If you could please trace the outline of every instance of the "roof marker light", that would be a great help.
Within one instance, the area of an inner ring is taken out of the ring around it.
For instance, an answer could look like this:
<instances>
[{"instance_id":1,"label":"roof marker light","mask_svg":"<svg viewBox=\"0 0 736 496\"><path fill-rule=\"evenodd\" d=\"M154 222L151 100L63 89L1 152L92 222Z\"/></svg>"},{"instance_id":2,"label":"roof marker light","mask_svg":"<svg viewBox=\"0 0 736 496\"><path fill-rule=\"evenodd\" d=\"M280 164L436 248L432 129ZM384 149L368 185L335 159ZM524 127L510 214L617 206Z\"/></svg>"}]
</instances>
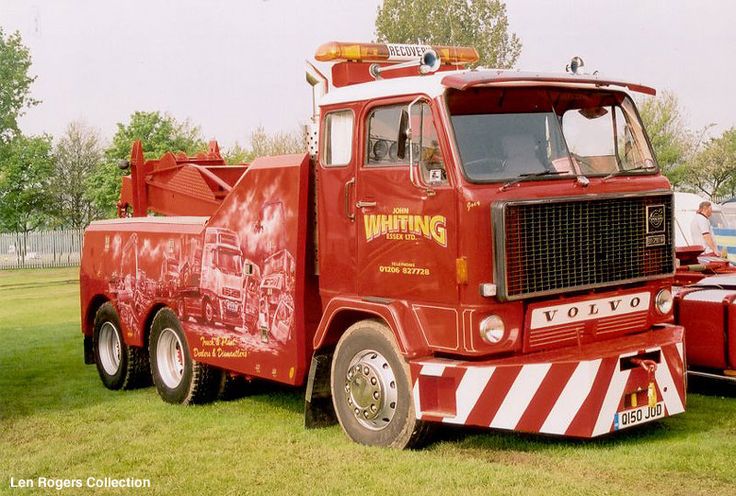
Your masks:
<instances>
[{"instance_id":1,"label":"roof marker light","mask_svg":"<svg viewBox=\"0 0 736 496\"><path fill-rule=\"evenodd\" d=\"M438 46L403 44L387 44L340 42L332 41L322 45L316 50L315 59L321 62L352 61L359 62L389 63L421 60L425 52L432 49L443 64L452 65L465 65L477 62L479 58L477 51L471 47Z\"/></svg>"}]
</instances>

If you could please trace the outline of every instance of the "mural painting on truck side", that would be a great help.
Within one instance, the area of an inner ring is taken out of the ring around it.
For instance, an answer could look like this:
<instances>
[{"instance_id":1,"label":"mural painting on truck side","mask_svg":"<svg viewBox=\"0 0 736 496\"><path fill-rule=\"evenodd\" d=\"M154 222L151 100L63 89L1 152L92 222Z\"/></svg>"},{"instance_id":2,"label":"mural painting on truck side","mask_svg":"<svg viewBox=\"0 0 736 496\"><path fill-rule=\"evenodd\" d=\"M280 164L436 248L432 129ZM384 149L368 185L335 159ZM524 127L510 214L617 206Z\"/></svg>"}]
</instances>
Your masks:
<instances>
[{"instance_id":1,"label":"mural painting on truck side","mask_svg":"<svg viewBox=\"0 0 736 496\"><path fill-rule=\"evenodd\" d=\"M280 201L264 204L259 219L251 226L252 236L263 238L264 242L256 244L253 251L242 243L238 233L223 227L206 227L202 235L181 234L177 237L147 236L143 233L115 234L111 243L115 252L119 249L120 267L114 270L109 281L109 292L117 295L118 311L125 328L138 329L143 324L139 321L155 301L170 301L185 328L199 336L191 343L193 358L243 358L249 349L273 349L290 340L294 321L295 259L286 247L283 226L284 207Z\"/></svg>"}]
</instances>

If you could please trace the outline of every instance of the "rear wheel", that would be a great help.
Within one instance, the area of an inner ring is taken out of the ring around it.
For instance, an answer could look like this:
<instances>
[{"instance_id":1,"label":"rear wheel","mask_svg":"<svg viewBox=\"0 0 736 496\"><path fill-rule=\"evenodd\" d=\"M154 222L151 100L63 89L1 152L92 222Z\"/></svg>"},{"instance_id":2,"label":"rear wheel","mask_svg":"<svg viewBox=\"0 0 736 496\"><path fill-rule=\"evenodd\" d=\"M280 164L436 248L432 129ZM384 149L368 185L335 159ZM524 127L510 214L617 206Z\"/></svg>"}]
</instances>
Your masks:
<instances>
[{"instance_id":1,"label":"rear wheel","mask_svg":"<svg viewBox=\"0 0 736 496\"><path fill-rule=\"evenodd\" d=\"M161 398L170 403L191 404L198 404L210 402L217 398L223 372L219 369L196 361L192 359L180 322L172 310L165 308L159 311L154 318L151 330L149 349L151 358L151 367L154 383Z\"/></svg>"},{"instance_id":2,"label":"rear wheel","mask_svg":"<svg viewBox=\"0 0 736 496\"><path fill-rule=\"evenodd\" d=\"M123 338L119 317L112 302L106 302L97 311L95 315L93 337L93 350L98 373L103 384L110 390L129 389L149 385L150 378L148 354L145 348L132 347L126 344Z\"/></svg>"},{"instance_id":3,"label":"rear wheel","mask_svg":"<svg viewBox=\"0 0 736 496\"><path fill-rule=\"evenodd\" d=\"M214 317L215 311L213 306L209 298L205 298L203 305L203 317L206 324L211 325L214 323Z\"/></svg>"},{"instance_id":4,"label":"rear wheel","mask_svg":"<svg viewBox=\"0 0 736 496\"><path fill-rule=\"evenodd\" d=\"M352 325L341 338L335 350L331 373L331 387L334 407L340 424L349 438L362 444L401 448L416 447L426 440L431 425L417 419L413 403L408 365L400 355L393 334L387 326L378 321L366 320Z\"/></svg>"}]
</instances>

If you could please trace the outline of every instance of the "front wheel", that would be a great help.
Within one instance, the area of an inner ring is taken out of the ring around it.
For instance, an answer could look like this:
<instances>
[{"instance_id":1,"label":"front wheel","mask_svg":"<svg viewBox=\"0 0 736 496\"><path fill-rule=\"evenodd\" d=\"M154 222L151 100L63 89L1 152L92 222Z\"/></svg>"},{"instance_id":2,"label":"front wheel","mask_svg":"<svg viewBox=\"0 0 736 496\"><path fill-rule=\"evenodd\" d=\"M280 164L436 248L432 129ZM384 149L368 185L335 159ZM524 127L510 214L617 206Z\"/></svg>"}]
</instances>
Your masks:
<instances>
[{"instance_id":1,"label":"front wheel","mask_svg":"<svg viewBox=\"0 0 736 496\"><path fill-rule=\"evenodd\" d=\"M198 404L210 402L217 398L223 370L192 360L185 336L178 319L172 310L165 308L157 313L153 320L149 345L149 351L151 358L151 369L154 383L159 394L163 400L170 403L189 404Z\"/></svg>"},{"instance_id":2,"label":"front wheel","mask_svg":"<svg viewBox=\"0 0 736 496\"><path fill-rule=\"evenodd\" d=\"M408 365L399 354L393 334L387 326L378 321L368 320L356 323L347 330L340 340L335 350L331 373L331 385L333 404L340 424L348 437L361 444L391 447L402 449L416 447L426 440L430 425L417 419L413 403Z\"/></svg>"}]
</instances>

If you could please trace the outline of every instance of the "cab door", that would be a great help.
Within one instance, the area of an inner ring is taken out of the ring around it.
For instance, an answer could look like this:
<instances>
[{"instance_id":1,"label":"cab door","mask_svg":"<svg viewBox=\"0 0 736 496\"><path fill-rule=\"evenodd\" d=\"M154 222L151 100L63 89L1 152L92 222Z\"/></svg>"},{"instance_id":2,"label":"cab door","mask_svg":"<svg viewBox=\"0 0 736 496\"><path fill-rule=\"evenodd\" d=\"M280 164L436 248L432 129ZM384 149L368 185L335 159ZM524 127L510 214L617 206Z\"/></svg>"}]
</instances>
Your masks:
<instances>
[{"instance_id":1,"label":"cab door","mask_svg":"<svg viewBox=\"0 0 736 496\"><path fill-rule=\"evenodd\" d=\"M357 282L359 295L402 299L425 304L437 303L452 304L456 301L457 291L455 261L457 250L455 231L456 223L454 192L446 168L448 154L440 146L431 105L426 101L414 102L409 113L408 105L413 101L404 99L370 106L363 112L361 121L364 145L358 160L355 209L357 235ZM409 165L410 158L416 164L413 181ZM407 126L411 128L411 144L405 139Z\"/></svg>"},{"instance_id":2,"label":"cab door","mask_svg":"<svg viewBox=\"0 0 736 496\"><path fill-rule=\"evenodd\" d=\"M356 294L356 250L355 246L356 226L354 208L356 182L355 171L355 111L350 108L337 108L335 109L323 109L320 150L318 168L316 176L318 237L316 245L320 292L326 298L337 295Z\"/></svg>"}]
</instances>

